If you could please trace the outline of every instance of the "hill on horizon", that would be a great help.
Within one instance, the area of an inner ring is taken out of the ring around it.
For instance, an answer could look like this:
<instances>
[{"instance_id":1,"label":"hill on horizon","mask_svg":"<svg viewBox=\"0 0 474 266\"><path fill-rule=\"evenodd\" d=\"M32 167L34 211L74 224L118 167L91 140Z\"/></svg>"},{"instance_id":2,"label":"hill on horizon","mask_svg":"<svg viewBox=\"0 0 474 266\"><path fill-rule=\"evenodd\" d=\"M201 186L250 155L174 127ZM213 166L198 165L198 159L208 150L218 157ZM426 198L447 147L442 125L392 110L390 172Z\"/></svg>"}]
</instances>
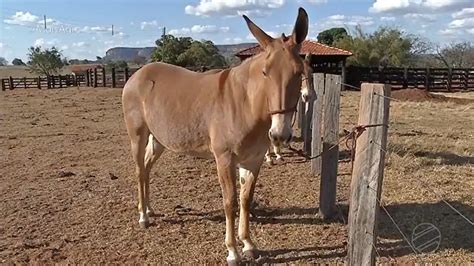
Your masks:
<instances>
[{"instance_id":1,"label":"hill on horizon","mask_svg":"<svg viewBox=\"0 0 474 266\"><path fill-rule=\"evenodd\" d=\"M132 60L138 56L146 57L146 61L150 59L155 47L113 47L106 51L106 55L103 58L103 60L108 61L116 61L123 60L129 62L134 61ZM243 49L256 45L256 43L238 43L240 44L235 44L215 45L218 49L220 54L227 58L233 58L234 54Z\"/></svg>"}]
</instances>

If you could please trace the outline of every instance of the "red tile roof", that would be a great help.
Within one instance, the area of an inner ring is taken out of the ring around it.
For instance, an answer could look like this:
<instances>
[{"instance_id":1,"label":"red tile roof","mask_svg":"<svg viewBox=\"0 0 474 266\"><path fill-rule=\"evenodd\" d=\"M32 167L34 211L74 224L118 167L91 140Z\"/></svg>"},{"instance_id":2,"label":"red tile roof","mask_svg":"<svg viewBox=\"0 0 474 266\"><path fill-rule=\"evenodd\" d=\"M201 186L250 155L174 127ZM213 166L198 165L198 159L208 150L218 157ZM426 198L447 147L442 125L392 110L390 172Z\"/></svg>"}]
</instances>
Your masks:
<instances>
[{"instance_id":1,"label":"red tile roof","mask_svg":"<svg viewBox=\"0 0 474 266\"><path fill-rule=\"evenodd\" d=\"M352 54L351 52L341 49L329 46L324 44L309 40L305 40L302 45L300 52L301 55L305 55L309 53L315 55L326 55L347 56L351 56ZM235 54L236 56L241 57L245 57L252 56L262 51L262 48L257 43L257 45L244 49Z\"/></svg>"}]
</instances>

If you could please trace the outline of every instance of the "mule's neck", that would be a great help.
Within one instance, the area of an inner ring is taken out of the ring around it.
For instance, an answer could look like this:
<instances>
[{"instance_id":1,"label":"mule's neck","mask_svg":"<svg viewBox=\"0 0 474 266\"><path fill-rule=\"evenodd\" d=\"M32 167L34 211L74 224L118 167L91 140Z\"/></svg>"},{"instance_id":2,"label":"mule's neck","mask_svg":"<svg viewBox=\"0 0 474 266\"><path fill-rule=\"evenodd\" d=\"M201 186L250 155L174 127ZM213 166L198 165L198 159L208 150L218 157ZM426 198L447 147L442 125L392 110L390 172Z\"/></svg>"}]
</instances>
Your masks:
<instances>
[{"instance_id":1,"label":"mule's neck","mask_svg":"<svg viewBox=\"0 0 474 266\"><path fill-rule=\"evenodd\" d=\"M269 122L271 118L268 111L268 96L264 87L262 86L263 82L263 75L261 69L263 69L262 59L265 54L261 53L243 61L239 66L231 68L227 82L234 94L239 94L238 99L243 100L242 104L243 104L246 111L251 113L251 118L255 120L254 122L262 121Z\"/></svg>"}]
</instances>

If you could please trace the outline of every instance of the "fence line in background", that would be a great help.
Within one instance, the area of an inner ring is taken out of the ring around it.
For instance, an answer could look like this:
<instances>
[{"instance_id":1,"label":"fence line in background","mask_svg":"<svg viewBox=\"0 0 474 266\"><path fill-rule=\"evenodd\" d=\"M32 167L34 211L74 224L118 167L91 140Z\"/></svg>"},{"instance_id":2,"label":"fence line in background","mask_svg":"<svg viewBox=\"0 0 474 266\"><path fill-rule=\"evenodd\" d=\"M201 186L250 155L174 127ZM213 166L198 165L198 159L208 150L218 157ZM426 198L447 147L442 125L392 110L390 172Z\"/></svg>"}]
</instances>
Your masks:
<instances>
[{"instance_id":1,"label":"fence line in background","mask_svg":"<svg viewBox=\"0 0 474 266\"><path fill-rule=\"evenodd\" d=\"M32 88L43 89L61 88L70 87L109 87L118 88L123 87L130 76L138 70L138 68L130 69L127 68L123 69L118 69L112 68L111 70L107 70L104 68L94 69L90 69L81 74L53 75L46 77L38 77L30 78L26 77L16 78L17 77L2 78L0 83L2 91L17 89L28 89Z\"/></svg>"},{"instance_id":2,"label":"fence line in background","mask_svg":"<svg viewBox=\"0 0 474 266\"><path fill-rule=\"evenodd\" d=\"M430 91L443 91L474 90L474 68L414 68L392 67L366 67L350 66L344 68L344 73L342 67L313 66L315 72L320 72L340 75L344 74L345 78L343 82L359 88L362 82L373 83L379 83L390 84L393 90L411 88L426 89ZM346 89L352 89L350 87Z\"/></svg>"}]
</instances>

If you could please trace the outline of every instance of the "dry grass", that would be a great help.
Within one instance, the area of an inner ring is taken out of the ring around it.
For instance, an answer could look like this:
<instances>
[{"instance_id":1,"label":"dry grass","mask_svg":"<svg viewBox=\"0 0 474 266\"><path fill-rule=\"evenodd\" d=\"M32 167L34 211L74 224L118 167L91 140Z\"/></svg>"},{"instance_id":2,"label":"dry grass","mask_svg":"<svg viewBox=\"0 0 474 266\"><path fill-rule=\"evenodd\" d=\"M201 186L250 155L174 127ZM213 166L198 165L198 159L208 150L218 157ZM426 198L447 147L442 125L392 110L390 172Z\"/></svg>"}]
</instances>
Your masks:
<instances>
[{"instance_id":1,"label":"dry grass","mask_svg":"<svg viewBox=\"0 0 474 266\"><path fill-rule=\"evenodd\" d=\"M140 230L137 225L135 181L132 177L133 167L122 117L119 89L68 88L60 90L17 90L0 92L0 144L7 155L0 160L0 224L9 226L0 227L0 262L41 263L126 263L218 264L224 261L225 256L222 202L213 162L165 153L153 171L151 184L152 204L161 216L153 219L155 224L147 230ZM382 212L379 223L378 261L402 263L423 261L444 264L466 264L474 262L474 240L472 226L441 201L445 199L470 219L474 221L474 161L474 106L445 102L392 102L387 161L382 197L384 204L404 234L411 238L411 233L418 224L428 222L434 224L442 234L441 245L435 253L414 255L388 217ZM261 214L250 222L255 243L268 253L263 263L344 263L347 240L347 227L341 218L326 222L316 217L320 178L309 175L309 164L285 151L286 164L264 166L257 185L256 196ZM358 92L344 92L342 98L341 128L350 129L357 120ZM337 203L343 213L347 211L350 184L349 163L341 160L338 179ZM190 208L189 214L176 212L176 206ZM65 171L74 175L64 178ZM119 178L111 180L110 173Z\"/></svg>"},{"instance_id":2,"label":"dry grass","mask_svg":"<svg viewBox=\"0 0 474 266\"><path fill-rule=\"evenodd\" d=\"M474 260L474 241L473 226L450 209L441 199L445 199L472 221L474 221L474 111L474 104L462 105L451 102L391 102L388 149L382 198L390 212L409 238L414 227L421 223L432 223L441 231L442 239L441 245L436 254L413 256L410 249L381 249L382 254L393 256L401 252L407 254L406 260L414 261L419 260L424 261L465 262ZM345 92L343 98L343 125L356 120L356 113L349 112L357 105L359 93L354 92ZM397 239L398 244L406 245L394 229L394 225L385 217L379 225L381 246L387 245L391 239ZM474 93L458 93L455 97L473 98Z\"/></svg>"}]
</instances>

